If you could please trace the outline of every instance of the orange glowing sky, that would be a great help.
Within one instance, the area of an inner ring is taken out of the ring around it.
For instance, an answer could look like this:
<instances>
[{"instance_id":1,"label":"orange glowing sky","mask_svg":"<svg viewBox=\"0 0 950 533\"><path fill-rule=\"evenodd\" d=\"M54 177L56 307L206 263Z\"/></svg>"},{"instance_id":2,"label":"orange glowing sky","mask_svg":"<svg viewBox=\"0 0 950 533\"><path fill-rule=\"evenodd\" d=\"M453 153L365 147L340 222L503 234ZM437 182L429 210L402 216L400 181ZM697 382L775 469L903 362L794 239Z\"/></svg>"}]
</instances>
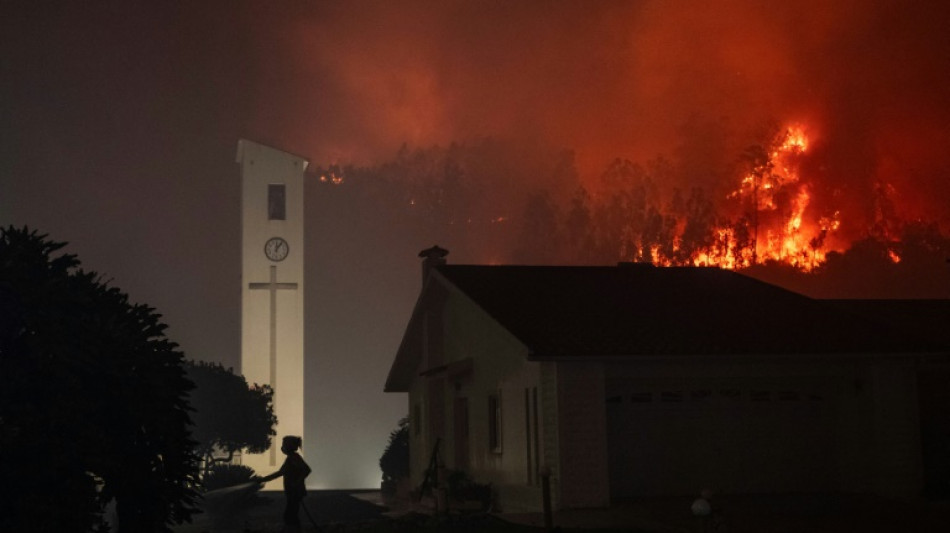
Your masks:
<instances>
[{"instance_id":1,"label":"orange glowing sky","mask_svg":"<svg viewBox=\"0 0 950 533\"><path fill-rule=\"evenodd\" d=\"M382 2L334 4L267 16L255 29L273 40L268 54L257 57L258 83L291 83L290 101L259 101L254 126L320 161L370 162L386 159L403 141L415 146L494 136L575 149L582 174L594 175L616 156L640 161L661 153L672 154L690 140L681 130L691 115L725 123L729 134L722 154L696 154L698 165L739 152L746 134L767 120L806 123L815 141L808 178L831 183L850 218L864 216L871 184L881 181L894 185L900 209L945 223L948 167L943 154L950 139L950 108L944 100L950 85L946 8L939 2L856 1L775 3L748 1L520 2L486 4L478 2ZM249 7L247 17L263 15Z\"/></svg>"},{"instance_id":2,"label":"orange glowing sky","mask_svg":"<svg viewBox=\"0 0 950 533\"><path fill-rule=\"evenodd\" d=\"M875 216L876 195L883 189L901 219L935 221L950 232L950 31L950 5L946 1L860 0L775 2L759 0L312 1L86 2L53 0L0 5L0 224L30 225L69 245L86 265L165 315L171 335L192 358L236 364L239 334L240 202L234 151L241 136L307 156L315 166L335 163L365 165L390 162L403 142L414 147L499 138L508 152L530 159L549 150L573 149L582 184L596 190L599 174L617 157L642 162L663 154L677 163L664 188L701 186L721 202L741 184L735 161L766 124L801 124L809 137L808 150L797 161L800 182L809 187L809 208L821 213L841 211L841 246L865 235ZM377 456L405 409L403 398L383 395L382 384L418 291L417 251L437 243L451 250L450 263L478 262L497 258L477 246L488 237L468 234L464 247L449 229L398 223L360 203L356 187L307 187L308 377L312 379L307 399L317 420L304 437L304 447L324 487L366 487L378 482ZM934 281L911 296L947 296L946 266L942 258L922 278ZM873 278L833 294L851 297L896 286L893 279ZM517 191L544 186L536 174L507 172L503 179L519 182ZM502 197L486 197L476 206L513 204Z\"/></svg>"}]
</instances>

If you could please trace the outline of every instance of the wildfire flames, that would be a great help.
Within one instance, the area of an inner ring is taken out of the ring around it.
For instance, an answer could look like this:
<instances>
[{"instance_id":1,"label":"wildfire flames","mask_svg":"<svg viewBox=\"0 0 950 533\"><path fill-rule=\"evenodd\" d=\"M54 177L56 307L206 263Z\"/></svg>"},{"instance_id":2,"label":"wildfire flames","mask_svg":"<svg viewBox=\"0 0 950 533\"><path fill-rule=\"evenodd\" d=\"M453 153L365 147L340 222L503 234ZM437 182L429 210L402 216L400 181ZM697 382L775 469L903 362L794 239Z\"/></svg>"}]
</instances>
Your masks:
<instances>
[{"instance_id":1,"label":"wildfire flames","mask_svg":"<svg viewBox=\"0 0 950 533\"><path fill-rule=\"evenodd\" d=\"M426 227L454 227L464 235L485 235L484 245L511 262L545 264L606 264L617 262L647 262L662 266L709 266L738 270L760 265L781 265L804 273L813 272L829 261L830 253L846 253L856 241L870 237L883 246L877 256L893 265L902 262L905 251L902 241L908 223L919 225L919 221L902 221L889 198L897 196L896 186L882 182L872 191L877 206L859 218L840 201L848 197L822 172L824 141L804 123L794 123L748 137L754 143L731 157L725 153L723 160L732 160L702 186L694 184L688 191L675 186L689 178L680 160L659 158L640 164L617 158L598 176L581 177L574 169L571 155L531 168L517 150L491 140L467 146L411 150L404 147L393 162L367 169L349 169L357 180L378 187L370 196L384 199L401 195L410 212ZM511 175L538 175L545 166L572 178L559 182L552 178L550 188L527 190L520 196L512 187L520 182L508 179ZM345 170L334 166L325 175L341 179ZM571 198L550 193L577 190ZM935 253L941 247L932 243L923 245ZM489 246L491 236L501 237ZM936 241L928 236L919 242Z\"/></svg>"},{"instance_id":2,"label":"wildfire flames","mask_svg":"<svg viewBox=\"0 0 950 533\"><path fill-rule=\"evenodd\" d=\"M326 169L319 168L312 171L317 178L318 181L323 184L338 185L342 184L344 180L344 173L339 165L332 165Z\"/></svg>"},{"instance_id":3,"label":"wildfire flames","mask_svg":"<svg viewBox=\"0 0 950 533\"><path fill-rule=\"evenodd\" d=\"M697 266L716 266L732 269L747 267L753 264L773 261L785 263L809 272L825 261L826 253L824 246L827 236L840 228L840 212L820 213L809 210L811 197L810 187L799 178L799 160L807 150L809 143L803 125L788 126L769 148L751 147L744 155L751 168L728 198L739 205L743 217L739 228L735 223L715 228L712 245L693 254L687 262ZM654 262L667 265L677 264L674 258L655 256Z\"/></svg>"},{"instance_id":4,"label":"wildfire flames","mask_svg":"<svg viewBox=\"0 0 950 533\"><path fill-rule=\"evenodd\" d=\"M821 211L813 205L811 187L801 174L801 162L810 146L806 126L795 124L785 128L766 146L753 146L747 149L742 157L746 169L734 190L725 196L717 209L725 212L712 226L710 234L689 246L684 245L691 225L686 216L673 217L670 246L640 241L631 245L633 257L620 257L665 266L715 266L728 269L743 269L757 264L776 263L786 264L804 272L811 272L825 262L829 251L842 251L840 247L832 247L827 244L842 225L841 210ZM897 250L888 249L888 258L896 264L901 260Z\"/></svg>"}]
</instances>

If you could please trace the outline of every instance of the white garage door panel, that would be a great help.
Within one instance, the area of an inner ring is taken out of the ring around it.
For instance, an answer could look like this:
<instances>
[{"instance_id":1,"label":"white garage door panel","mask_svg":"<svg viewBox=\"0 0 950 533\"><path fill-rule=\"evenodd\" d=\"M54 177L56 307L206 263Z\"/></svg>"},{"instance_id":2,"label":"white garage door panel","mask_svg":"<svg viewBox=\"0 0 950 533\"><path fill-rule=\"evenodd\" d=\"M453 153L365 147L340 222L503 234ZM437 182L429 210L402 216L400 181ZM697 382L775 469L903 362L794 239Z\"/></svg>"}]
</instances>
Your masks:
<instances>
[{"instance_id":1,"label":"white garage door panel","mask_svg":"<svg viewBox=\"0 0 950 533\"><path fill-rule=\"evenodd\" d=\"M706 486L719 493L746 493L827 489L834 464L833 407L821 391L818 383L799 380L795 382L774 380L752 385L740 381L696 382L675 387L659 387L632 382L608 383L607 413L611 492L614 500L649 494L694 494Z\"/></svg>"}]
</instances>

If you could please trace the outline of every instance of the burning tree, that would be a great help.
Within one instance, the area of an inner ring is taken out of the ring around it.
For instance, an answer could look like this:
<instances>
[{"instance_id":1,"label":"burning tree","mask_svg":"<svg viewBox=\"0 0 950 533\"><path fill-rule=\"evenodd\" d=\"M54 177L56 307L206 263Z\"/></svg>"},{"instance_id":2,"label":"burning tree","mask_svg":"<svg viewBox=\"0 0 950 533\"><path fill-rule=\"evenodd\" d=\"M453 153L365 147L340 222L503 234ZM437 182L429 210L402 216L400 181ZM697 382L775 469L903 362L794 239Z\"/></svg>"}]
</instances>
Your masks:
<instances>
[{"instance_id":1,"label":"burning tree","mask_svg":"<svg viewBox=\"0 0 950 533\"><path fill-rule=\"evenodd\" d=\"M347 169L348 183L391 227L400 226L413 235L436 235L439 242L452 242L483 257L484 262L583 264L612 264L620 261L645 262L667 266L712 266L761 273L763 269L830 276L855 244L859 247L850 255L866 257L863 240L870 239L886 250L882 260L893 266L902 261L908 247L940 255L941 244L924 248L902 244L924 221L904 222L896 202L900 191L881 178L871 190L855 189L855 179L842 180L823 166L829 149L804 123L770 124L744 138L727 141L707 138L724 135L724 127L693 120L683 128L694 128L673 160L660 156L642 163L616 157L595 177L579 175L571 151L547 151L540 155L494 139L422 149L402 148L394 160L374 167ZM934 225L927 238L933 243L941 230ZM833 169L838 173L862 170L843 166Z\"/></svg>"}]
</instances>

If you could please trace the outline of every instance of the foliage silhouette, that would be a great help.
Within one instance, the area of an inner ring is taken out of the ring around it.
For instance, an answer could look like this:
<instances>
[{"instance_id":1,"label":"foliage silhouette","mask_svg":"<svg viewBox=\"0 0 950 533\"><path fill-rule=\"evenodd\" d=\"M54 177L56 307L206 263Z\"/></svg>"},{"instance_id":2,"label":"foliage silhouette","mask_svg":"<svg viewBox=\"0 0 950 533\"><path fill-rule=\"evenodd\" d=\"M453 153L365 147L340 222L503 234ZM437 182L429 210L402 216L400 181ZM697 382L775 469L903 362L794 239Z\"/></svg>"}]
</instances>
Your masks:
<instances>
[{"instance_id":1,"label":"foliage silhouette","mask_svg":"<svg viewBox=\"0 0 950 533\"><path fill-rule=\"evenodd\" d=\"M250 387L244 377L217 363L199 362L189 362L186 366L187 376L196 385L190 394L190 403L194 410L192 417L194 423L193 437L198 443L197 450L204 459L206 469L216 462L231 461L234 453L246 448L253 453L263 453L270 445L276 422L272 404L273 392L269 386L254 385ZM227 452L227 457L215 458L213 454L218 451Z\"/></svg>"},{"instance_id":2,"label":"foliage silhouette","mask_svg":"<svg viewBox=\"0 0 950 533\"><path fill-rule=\"evenodd\" d=\"M243 465L221 464L213 464L205 475L202 480L202 489L206 491L211 491L235 486L244 483L251 482L254 472L253 468Z\"/></svg>"},{"instance_id":3,"label":"foliage silhouette","mask_svg":"<svg viewBox=\"0 0 950 533\"><path fill-rule=\"evenodd\" d=\"M185 395L192 385L184 375L182 353L164 335L165 326L151 307L130 303L126 294L102 281L96 273L83 271L75 254L54 255L64 246L36 232L12 227L0 228L0 456L0 479L15 490L6 490L0 515L0 531L106 531L101 511L114 498L121 531L168 531L171 524L187 521L194 511L197 458L189 432L188 404Z\"/></svg>"},{"instance_id":4,"label":"foliage silhouette","mask_svg":"<svg viewBox=\"0 0 950 533\"><path fill-rule=\"evenodd\" d=\"M409 418L405 417L399 420L397 429L391 432L388 443L380 459L379 464L383 474L382 485L385 493L395 491L395 486L398 481L409 476L410 459L409 452Z\"/></svg>"}]
</instances>

